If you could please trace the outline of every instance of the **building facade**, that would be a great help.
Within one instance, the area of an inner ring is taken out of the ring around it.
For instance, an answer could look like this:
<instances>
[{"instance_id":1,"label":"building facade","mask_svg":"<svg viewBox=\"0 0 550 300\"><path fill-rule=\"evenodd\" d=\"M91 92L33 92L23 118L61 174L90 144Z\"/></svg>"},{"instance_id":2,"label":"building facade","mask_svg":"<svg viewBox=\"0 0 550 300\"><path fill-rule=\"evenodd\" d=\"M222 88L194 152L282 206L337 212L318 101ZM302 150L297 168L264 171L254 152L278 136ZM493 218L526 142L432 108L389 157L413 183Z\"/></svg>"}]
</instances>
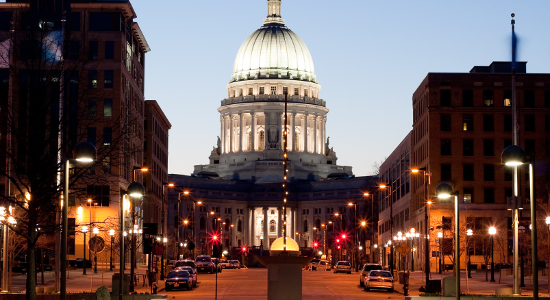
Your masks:
<instances>
[{"instance_id":1,"label":"building facade","mask_svg":"<svg viewBox=\"0 0 550 300\"><path fill-rule=\"evenodd\" d=\"M59 135L68 142L61 145L62 157L69 157L71 146L80 141L87 141L95 145L98 150L98 161L79 181L70 183L68 259L90 257L89 238L96 236L104 241L104 247L96 253L98 262L108 264L111 257L110 248L115 248L114 255L119 256L116 245L119 241L119 219L120 203L126 199L125 188L134 180L142 182L141 174L134 175L134 167L143 165L144 119L144 79L145 55L150 49L138 24L134 21L136 15L129 1L91 1L77 0L64 2L10 0L0 4L0 35L5 46L2 51L4 82L10 85L1 98L8 99L8 108L16 111L25 105L31 112L35 95L43 101L51 99L46 95L25 94L39 73L48 84L49 94L54 102L51 116L65 122ZM132 205L136 215L136 227L128 221L127 228L140 228L142 209L140 200ZM44 62L39 68L29 62L39 56ZM86 248L84 242L84 227L88 230ZM16 122L24 122L23 117L20 113ZM13 147L22 147L14 139ZM8 189L11 194L19 192L14 189ZM115 235L110 236L110 230L115 230ZM47 126L56 126L54 121ZM42 111L45 116L49 111Z\"/></svg>"}]
</instances>

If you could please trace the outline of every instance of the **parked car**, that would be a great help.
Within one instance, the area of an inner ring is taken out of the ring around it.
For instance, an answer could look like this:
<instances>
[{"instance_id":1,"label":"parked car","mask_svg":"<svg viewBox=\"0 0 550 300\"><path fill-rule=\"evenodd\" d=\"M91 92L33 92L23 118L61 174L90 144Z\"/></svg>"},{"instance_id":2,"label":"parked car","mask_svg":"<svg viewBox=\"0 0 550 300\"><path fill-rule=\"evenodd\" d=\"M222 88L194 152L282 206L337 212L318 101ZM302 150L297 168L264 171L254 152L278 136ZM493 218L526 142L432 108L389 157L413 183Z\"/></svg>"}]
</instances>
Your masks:
<instances>
[{"instance_id":1,"label":"parked car","mask_svg":"<svg viewBox=\"0 0 550 300\"><path fill-rule=\"evenodd\" d=\"M365 278L369 273L370 271L375 270L383 270L382 266L380 264L366 263L368 264L364 264L359 273L360 277L360 281L359 282L361 287L365 286L364 285Z\"/></svg>"},{"instance_id":2,"label":"parked car","mask_svg":"<svg viewBox=\"0 0 550 300\"><path fill-rule=\"evenodd\" d=\"M189 266L196 270L197 267L194 261L192 260L179 260L175 262L174 269L178 267L185 266Z\"/></svg>"},{"instance_id":3,"label":"parked car","mask_svg":"<svg viewBox=\"0 0 550 300\"><path fill-rule=\"evenodd\" d=\"M173 270L172 272L171 270L165 280L165 291L169 291L176 288L180 288L184 287L190 290L193 288L193 278L191 274L187 271L183 270Z\"/></svg>"},{"instance_id":4,"label":"parked car","mask_svg":"<svg viewBox=\"0 0 550 300\"><path fill-rule=\"evenodd\" d=\"M237 260L229 260L230 269L231 268L236 269L240 269L241 267L241 265L239 261Z\"/></svg>"},{"instance_id":5,"label":"parked car","mask_svg":"<svg viewBox=\"0 0 550 300\"><path fill-rule=\"evenodd\" d=\"M383 270L373 270L368 273L365 279L364 284L364 288L367 292L372 288L377 288L386 289L392 293L394 289L394 280L392 275L389 271Z\"/></svg>"},{"instance_id":6,"label":"parked car","mask_svg":"<svg viewBox=\"0 0 550 300\"><path fill-rule=\"evenodd\" d=\"M312 259L308 265L308 270L316 270L318 265L319 265L320 259L313 259L313 261Z\"/></svg>"},{"instance_id":7,"label":"parked car","mask_svg":"<svg viewBox=\"0 0 550 300\"><path fill-rule=\"evenodd\" d=\"M219 264L222 269L225 268L229 268L230 265L228 260L221 260L219 263Z\"/></svg>"},{"instance_id":8,"label":"parked car","mask_svg":"<svg viewBox=\"0 0 550 300\"><path fill-rule=\"evenodd\" d=\"M208 272L212 274L216 271L216 265L212 262L212 258L208 255L199 255L198 257L197 255L195 262L197 271L204 271Z\"/></svg>"},{"instance_id":9,"label":"parked car","mask_svg":"<svg viewBox=\"0 0 550 300\"><path fill-rule=\"evenodd\" d=\"M338 261L334 268L334 273L343 272L350 274L351 274L351 263L348 261Z\"/></svg>"},{"instance_id":10,"label":"parked car","mask_svg":"<svg viewBox=\"0 0 550 300\"><path fill-rule=\"evenodd\" d=\"M197 285L198 279L197 270L190 266L180 266L178 267L177 267L173 270L181 270L188 271L191 275L193 279L193 287L196 287Z\"/></svg>"},{"instance_id":11,"label":"parked car","mask_svg":"<svg viewBox=\"0 0 550 300\"><path fill-rule=\"evenodd\" d=\"M325 260L320 260L318 265L316 266L316 270L320 270L329 271L331 270L331 266L329 261Z\"/></svg>"}]
</instances>

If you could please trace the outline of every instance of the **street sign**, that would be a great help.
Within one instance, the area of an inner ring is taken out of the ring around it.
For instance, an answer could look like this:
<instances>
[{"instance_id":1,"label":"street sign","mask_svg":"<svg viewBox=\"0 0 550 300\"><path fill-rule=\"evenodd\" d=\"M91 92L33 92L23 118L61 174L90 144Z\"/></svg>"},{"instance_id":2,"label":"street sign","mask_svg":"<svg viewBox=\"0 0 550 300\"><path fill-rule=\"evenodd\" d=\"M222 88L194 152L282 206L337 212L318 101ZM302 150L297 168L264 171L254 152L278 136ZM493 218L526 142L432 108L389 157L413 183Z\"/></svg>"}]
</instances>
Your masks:
<instances>
[{"instance_id":1,"label":"street sign","mask_svg":"<svg viewBox=\"0 0 550 300\"><path fill-rule=\"evenodd\" d=\"M399 253L403 256L405 256L409 253L411 249L406 243L402 243L398 248L399 249L397 249Z\"/></svg>"}]
</instances>

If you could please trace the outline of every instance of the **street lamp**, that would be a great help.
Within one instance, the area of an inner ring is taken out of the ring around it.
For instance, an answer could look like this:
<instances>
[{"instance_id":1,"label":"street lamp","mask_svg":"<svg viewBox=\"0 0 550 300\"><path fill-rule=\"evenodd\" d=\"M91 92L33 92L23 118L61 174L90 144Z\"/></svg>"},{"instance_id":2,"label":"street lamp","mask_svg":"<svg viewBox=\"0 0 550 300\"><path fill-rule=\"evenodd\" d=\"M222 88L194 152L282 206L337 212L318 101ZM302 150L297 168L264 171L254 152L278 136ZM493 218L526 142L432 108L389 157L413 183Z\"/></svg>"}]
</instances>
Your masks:
<instances>
[{"instance_id":1,"label":"street lamp","mask_svg":"<svg viewBox=\"0 0 550 300\"><path fill-rule=\"evenodd\" d=\"M425 209L425 238L424 242L425 254L425 265L424 267L425 271L426 289L428 286L430 269L429 244L429 223L428 210L428 206L430 202L428 198L428 186L430 183L431 173L426 171L426 167L416 169L412 169L411 172L416 173L422 172L424 175L424 198L426 202Z\"/></svg>"},{"instance_id":2,"label":"street lamp","mask_svg":"<svg viewBox=\"0 0 550 300\"><path fill-rule=\"evenodd\" d=\"M61 252L61 264L60 268L61 270L60 299L64 300L66 297L66 287L67 251L68 215L69 187L69 175L71 164L82 163L91 163L97 158L97 150L94 145L88 142L80 142L74 146L72 153L74 159L67 159L65 163L65 178L63 196L62 221Z\"/></svg>"},{"instance_id":3,"label":"street lamp","mask_svg":"<svg viewBox=\"0 0 550 300\"><path fill-rule=\"evenodd\" d=\"M436 195L441 199L447 199L454 195L455 205L455 263L456 285L456 299L460 300L460 248L459 219L459 215L458 192L454 192L452 187L447 183L442 182L436 188Z\"/></svg>"},{"instance_id":4,"label":"street lamp","mask_svg":"<svg viewBox=\"0 0 550 300\"><path fill-rule=\"evenodd\" d=\"M412 259L411 264L411 271L414 272L414 250L415 248L414 239L419 237L419 233L417 232L416 232L415 228L411 228L409 233L406 233L406 236L412 240L412 245L411 249L412 249L411 255Z\"/></svg>"},{"instance_id":5,"label":"street lamp","mask_svg":"<svg viewBox=\"0 0 550 300\"><path fill-rule=\"evenodd\" d=\"M354 234L353 239L354 237L353 244L354 245L356 245L358 240L357 235L356 225L357 221L357 204L355 203L349 202L348 205L350 207L354 206L354 213L353 228ZM354 258L355 270L357 273L358 269L358 263L357 265L358 257L358 251L355 250L355 247L352 248L355 253Z\"/></svg>"},{"instance_id":6,"label":"street lamp","mask_svg":"<svg viewBox=\"0 0 550 300\"><path fill-rule=\"evenodd\" d=\"M87 275L86 268L86 234L88 231L88 226L83 226L81 230L84 235L83 242L83 256L84 254L83 261L83 275Z\"/></svg>"},{"instance_id":7,"label":"street lamp","mask_svg":"<svg viewBox=\"0 0 550 300\"><path fill-rule=\"evenodd\" d=\"M438 262L439 270L439 274L443 273L442 272L442 256L443 258L442 249L442 244L443 232L438 232L437 235L437 237L439 241L439 264Z\"/></svg>"},{"instance_id":8,"label":"street lamp","mask_svg":"<svg viewBox=\"0 0 550 300\"><path fill-rule=\"evenodd\" d=\"M494 227L490 227L489 229L489 233L491 237L491 278L490 282L495 282L494 275L494 243L493 238L494 240L494 235L496 232L496 228Z\"/></svg>"},{"instance_id":9,"label":"street lamp","mask_svg":"<svg viewBox=\"0 0 550 300\"><path fill-rule=\"evenodd\" d=\"M538 300L538 270L537 263L538 259L537 254L537 237L536 214L535 210L536 206L536 201L534 195L534 174L533 170L534 166L534 157L530 157L529 164L529 175L530 197L531 233L532 264L533 288L533 299ZM525 163L528 161L524 150L520 147L516 145L510 145L504 149L501 155L501 160L506 164L504 165L514 167L514 195L513 200L517 199L518 193L518 189L517 166ZM519 288L517 278L517 265L518 261L517 257L518 251L518 227L519 225L517 209L515 209L513 222L514 230L514 294L519 294Z\"/></svg>"},{"instance_id":10,"label":"street lamp","mask_svg":"<svg viewBox=\"0 0 550 300\"><path fill-rule=\"evenodd\" d=\"M469 250L469 244L470 238L473 234L473 230L471 229L467 229L466 233L467 235L467 251L468 259L467 272L467 276L468 278L472 278L471 275L471 263L470 258L471 258Z\"/></svg>"},{"instance_id":11,"label":"street lamp","mask_svg":"<svg viewBox=\"0 0 550 300\"><path fill-rule=\"evenodd\" d=\"M393 237L393 201L391 185L381 184L380 184L379 188L383 189L388 188L389 199L390 205L390 239L392 235ZM394 257L394 252L393 247L390 247L390 271L393 277L394 271L394 261L393 263Z\"/></svg>"},{"instance_id":12,"label":"street lamp","mask_svg":"<svg viewBox=\"0 0 550 300\"><path fill-rule=\"evenodd\" d=\"M110 267L109 271L113 271L113 248L114 238L115 230L113 229L112 228L109 232L110 238L111 236L110 253Z\"/></svg>"},{"instance_id":13,"label":"street lamp","mask_svg":"<svg viewBox=\"0 0 550 300\"><path fill-rule=\"evenodd\" d=\"M121 239L120 248L120 262L119 285L119 300L122 300L123 296L123 283L125 264L124 236L126 234L124 230L124 201L120 201L120 241ZM127 187L127 195L133 198L138 198L143 196L145 192L145 187L141 184L135 181L134 181ZM133 288L134 276L134 271L133 264L131 261L131 274L130 287ZM135 234L131 237L133 243L135 240ZM136 248L133 246L132 250ZM135 209L132 206L131 209Z\"/></svg>"},{"instance_id":14,"label":"street lamp","mask_svg":"<svg viewBox=\"0 0 550 300\"><path fill-rule=\"evenodd\" d=\"M94 249L94 273L97 273L97 253ZM99 232L99 229L96 227L94 227L92 231L94 235L95 238Z\"/></svg>"}]
</instances>

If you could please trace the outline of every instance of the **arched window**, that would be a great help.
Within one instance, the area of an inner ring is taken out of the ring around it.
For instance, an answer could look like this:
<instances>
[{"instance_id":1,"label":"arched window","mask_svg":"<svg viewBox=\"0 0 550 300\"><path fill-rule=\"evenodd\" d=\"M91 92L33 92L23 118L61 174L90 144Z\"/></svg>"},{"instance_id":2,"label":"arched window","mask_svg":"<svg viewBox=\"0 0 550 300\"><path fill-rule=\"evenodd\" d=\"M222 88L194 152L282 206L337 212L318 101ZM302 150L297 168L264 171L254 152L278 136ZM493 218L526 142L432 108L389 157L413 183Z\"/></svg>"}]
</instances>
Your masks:
<instances>
[{"instance_id":1,"label":"arched window","mask_svg":"<svg viewBox=\"0 0 550 300\"><path fill-rule=\"evenodd\" d=\"M258 148L261 152L262 151L265 149L265 134L263 130L259 132L259 139Z\"/></svg>"},{"instance_id":2,"label":"arched window","mask_svg":"<svg viewBox=\"0 0 550 300\"><path fill-rule=\"evenodd\" d=\"M307 218L305 221L304 219L303 228L303 232L308 232L308 223Z\"/></svg>"},{"instance_id":3,"label":"arched window","mask_svg":"<svg viewBox=\"0 0 550 300\"><path fill-rule=\"evenodd\" d=\"M272 233L276 233L276 224L275 220L271 220L269 224L269 232Z\"/></svg>"},{"instance_id":4,"label":"arched window","mask_svg":"<svg viewBox=\"0 0 550 300\"><path fill-rule=\"evenodd\" d=\"M204 217L201 217L200 220L200 230L205 230L206 228L206 222Z\"/></svg>"},{"instance_id":5,"label":"arched window","mask_svg":"<svg viewBox=\"0 0 550 300\"><path fill-rule=\"evenodd\" d=\"M237 223L237 230L238 232L242 232L242 222L240 218Z\"/></svg>"},{"instance_id":6,"label":"arched window","mask_svg":"<svg viewBox=\"0 0 550 300\"><path fill-rule=\"evenodd\" d=\"M320 219L317 219L315 223L315 227L316 227L318 231L321 230L321 223Z\"/></svg>"},{"instance_id":7,"label":"arched window","mask_svg":"<svg viewBox=\"0 0 550 300\"><path fill-rule=\"evenodd\" d=\"M227 233L230 229L231 223L229 219L225 219L225 224L224 228L225 227L224 229Z\"/></svg>"}]
</instances>

